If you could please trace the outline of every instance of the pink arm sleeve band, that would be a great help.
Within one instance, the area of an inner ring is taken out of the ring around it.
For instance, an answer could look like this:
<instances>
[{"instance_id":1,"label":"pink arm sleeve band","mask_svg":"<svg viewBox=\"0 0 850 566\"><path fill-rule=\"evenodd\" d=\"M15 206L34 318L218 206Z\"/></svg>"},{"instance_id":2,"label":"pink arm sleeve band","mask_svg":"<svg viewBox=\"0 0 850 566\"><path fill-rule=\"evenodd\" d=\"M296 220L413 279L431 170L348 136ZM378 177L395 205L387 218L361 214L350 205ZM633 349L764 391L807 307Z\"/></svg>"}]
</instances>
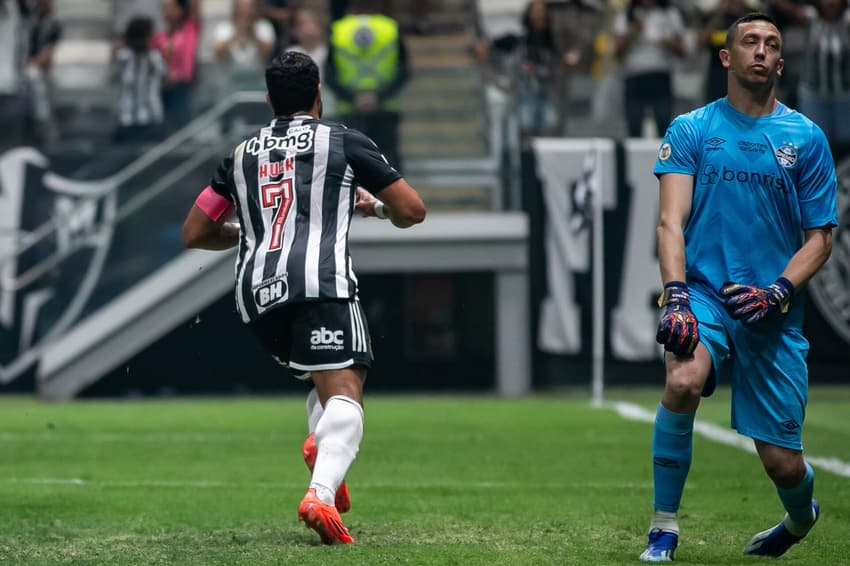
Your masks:
<instances>
[{"instance_id":1,"label":"pink arm sleeve band","mask_svg":"<svg viewBox=\"0 0 850 566\"><path fill-rule=\"evenodd\" d=\"M218 221L229 216L233 211L235 207L228 199L215 192L209 185L197 197L195 204L199 208L213 221Z\"/></svg>"}]
</instances>

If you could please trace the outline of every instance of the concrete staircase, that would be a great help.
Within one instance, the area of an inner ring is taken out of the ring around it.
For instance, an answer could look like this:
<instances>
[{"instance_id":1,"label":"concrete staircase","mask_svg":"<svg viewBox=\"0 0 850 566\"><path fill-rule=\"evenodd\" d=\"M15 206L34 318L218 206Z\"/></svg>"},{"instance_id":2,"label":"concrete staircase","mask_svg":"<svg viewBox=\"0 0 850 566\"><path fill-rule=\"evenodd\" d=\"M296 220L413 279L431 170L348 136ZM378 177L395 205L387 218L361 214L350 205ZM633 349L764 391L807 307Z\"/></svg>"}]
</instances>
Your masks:
<instances>
[{"instance_id":1,"label":"concrete staircase","mask_svg":"<svg viewBox=\"0 0 850 566\"><path fill-rule=\"evenodd\" d=\"M405 175L433 209L463 211L492 209L498 200L493 195L499 191L497 178L498 172L490 153L487 112L481 76L470 50L472 44L475 14L473 3L466 0L430 0L427 33L406 32L405 37L412 77L402 95L401 153L404 160ZM401 9L395 16L405 30L416 30L410 14Z\"/></svg>"}]
</instances>

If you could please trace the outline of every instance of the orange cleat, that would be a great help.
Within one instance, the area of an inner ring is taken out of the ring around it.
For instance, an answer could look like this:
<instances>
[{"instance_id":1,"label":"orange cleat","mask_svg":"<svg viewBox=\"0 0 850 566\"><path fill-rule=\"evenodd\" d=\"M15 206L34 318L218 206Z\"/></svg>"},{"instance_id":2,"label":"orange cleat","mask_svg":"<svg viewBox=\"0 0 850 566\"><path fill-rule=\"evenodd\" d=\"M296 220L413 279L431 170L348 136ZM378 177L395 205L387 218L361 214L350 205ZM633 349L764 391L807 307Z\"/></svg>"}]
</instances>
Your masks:
<instances>
[{"instance_id":1,"label":"orange cleat","mask_svg":"<svg viewBox=\"0 0 850 566\"><path fill-rule=\"evenodd\" d=\"M302 452L304 460L309 470L312 472L314 467L317 455L317 448L315 442L314 433L310 433L302 446ZM339 513L347 513L351 508L351 504L349 492L344 480L337 489L335 497L335 504L336 508Z\"/></svg>"},{"instance_id":2,"label":"orange cleat","mask_svg":"<svg viewBox=\"0 0 850 566\"><path fill-rule=\"evenodd\" d=\"M319 534L323 544L349 544L354 543L354 539L342 522L339 514L335 507L324 503L317 497L315 490L311 488L307 492L298 507L299 520L303 522Z\"/></svg>"}]
</instances>

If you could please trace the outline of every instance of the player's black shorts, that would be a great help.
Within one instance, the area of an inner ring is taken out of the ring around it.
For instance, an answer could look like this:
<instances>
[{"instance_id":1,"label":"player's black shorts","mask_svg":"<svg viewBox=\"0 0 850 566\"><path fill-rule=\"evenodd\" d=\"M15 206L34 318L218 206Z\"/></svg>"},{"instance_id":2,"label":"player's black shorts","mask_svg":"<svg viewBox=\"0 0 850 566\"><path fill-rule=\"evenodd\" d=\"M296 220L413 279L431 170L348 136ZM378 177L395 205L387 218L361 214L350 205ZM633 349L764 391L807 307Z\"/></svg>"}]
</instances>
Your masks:
<instances>
[{"instance_id":1,"label":"player's black shorts","mask_svg":"<svg viewBox=\"0 0 850 566\"><path fill-rule=\"evenodd\" d=\"M262 344L280 363L293 369L299 378L306 379L311 371L341 369L356 365L370 367L373 359L367 321L358 299L346 300L295 303L271 310L249 325Z\"/></svg>"}]
</instances>

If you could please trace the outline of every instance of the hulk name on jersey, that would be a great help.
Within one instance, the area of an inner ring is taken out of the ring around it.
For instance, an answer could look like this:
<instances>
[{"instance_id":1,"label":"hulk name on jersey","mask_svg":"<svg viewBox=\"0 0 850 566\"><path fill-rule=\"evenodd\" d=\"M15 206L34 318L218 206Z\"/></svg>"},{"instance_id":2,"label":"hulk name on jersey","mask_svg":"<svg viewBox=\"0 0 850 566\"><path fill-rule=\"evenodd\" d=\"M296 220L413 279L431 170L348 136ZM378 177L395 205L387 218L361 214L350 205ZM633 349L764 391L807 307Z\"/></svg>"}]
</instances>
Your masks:
<instances>
[{"instance_id":1,"label":"hulk name on jersey","mask_svg":"<svg viewBox=\"0 0 850 566\"><path fill-rule=\"evenodd\" d=\"M754 118L738 112L725 98L678 117L665 134L654 170L654 174L679 173L694 176L692 213L685 227L687 283L703 284L716 294L725 281L746 281L765 288L782 273L787 263L802 244L802 231L837 224L837 209L834 195L836 182L830 150L824 134L810 119L780 103L770 115ZM788 317L790 324L801 325L803 308L791 308ZM804 300L801 293L792 300L798 304Z\"/></svg>"},{"instance_id":2,"label":"hulk name on jersey","mask_svg":"<svg viewBox=\"0 0 850 566\"><path fill-rule=\"evenodd\" d=\"M299 115L289 119L275 119L255 135L239 144L220 164L209 186L234 204L241 227L236 268L236 301L243 321L250 322L272 308L291 303L322 300L348 299L357 296L357 282L349 253L348 231L352 216L356 186L361 186L375 194L402 176L386 162L375 143L360 132L335 123L315 119L307 115Z\"/></svg>"}]
</instances>

